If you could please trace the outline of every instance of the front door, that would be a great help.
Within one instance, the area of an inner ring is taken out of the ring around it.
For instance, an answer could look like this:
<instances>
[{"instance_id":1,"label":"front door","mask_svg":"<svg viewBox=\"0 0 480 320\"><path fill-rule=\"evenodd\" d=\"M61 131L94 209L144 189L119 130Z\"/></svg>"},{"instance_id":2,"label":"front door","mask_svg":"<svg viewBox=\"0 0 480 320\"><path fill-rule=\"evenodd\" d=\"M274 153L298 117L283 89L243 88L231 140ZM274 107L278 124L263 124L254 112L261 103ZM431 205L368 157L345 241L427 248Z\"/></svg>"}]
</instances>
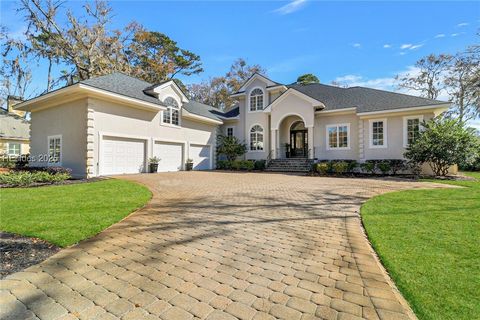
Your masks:
<instances>
[{"instance_id":1,"label":"front door","mask_svg":"<svg viewBox=\"0 0 480 320\"><path fill-rule=\"evenodd\" d=\"M307 130L292 130L290 133L290 156L293 157L305 157L307 156L308 148L308 135Z\"/></svg>"}]
</instances>

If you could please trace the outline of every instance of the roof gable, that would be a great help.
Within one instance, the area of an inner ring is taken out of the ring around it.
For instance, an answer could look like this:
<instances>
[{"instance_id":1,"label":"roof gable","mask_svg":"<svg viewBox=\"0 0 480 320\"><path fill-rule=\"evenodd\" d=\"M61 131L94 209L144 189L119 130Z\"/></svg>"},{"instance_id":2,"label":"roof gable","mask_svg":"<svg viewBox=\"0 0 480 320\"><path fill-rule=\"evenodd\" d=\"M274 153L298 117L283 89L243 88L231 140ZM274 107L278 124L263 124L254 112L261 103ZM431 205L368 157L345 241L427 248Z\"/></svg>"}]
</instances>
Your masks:
<instances>
[{"instance_id":1,"label":"roof gable","mask_svg":"<svg viewBox=\"0 0 480 320\"><path fill-rule=\"evenodd\" d=\"M246 89L253 81L258 79L266 84L266 87L280 85L280 84L258 73L254 73L240 88L237 92L237 93L242 92L244 92Z\"/></svg>"},{"instance_id":2,"label":"roof gable","mask_svg":"<svg viewBox=\"0 0 480 320\"><path fill-rule=\"evenodd\" d=\"M187 96L183 91L176 83L176 82L172 80L167 80L169 81L162 82L157 84L151 85L143 89L143 92L147 94L160 94L165 88L170 87L173 89L176 94L180 97L182 102L185 103L189 102L189 100Z\"/></svg>"}]
</instances>

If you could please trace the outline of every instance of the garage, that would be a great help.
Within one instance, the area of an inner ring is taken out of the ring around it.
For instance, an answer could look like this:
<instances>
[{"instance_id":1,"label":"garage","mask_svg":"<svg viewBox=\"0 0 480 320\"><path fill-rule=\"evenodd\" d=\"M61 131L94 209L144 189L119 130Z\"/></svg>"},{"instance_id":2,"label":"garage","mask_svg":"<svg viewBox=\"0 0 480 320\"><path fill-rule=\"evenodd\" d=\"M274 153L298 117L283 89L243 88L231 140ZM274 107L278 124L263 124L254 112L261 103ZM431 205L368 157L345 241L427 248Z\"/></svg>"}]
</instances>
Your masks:
<instances>
[{"instance_id":1,"label":"garage","mask_svg":"<svg viewBox=\"0 0 480 320\"><path fill-rule=\"evenodd\" d=\"M158 166L158 172L178 171L182 169L183 159L183 144L179 143L155 142L153 149L153 155L161 159Z\"/></svg>"},{"instance_id":2,"label":"garage","mask_svg":"<svg viewBox=\"0 0 480 320\"><path fill-rule=\"evenodd\" d=\"M136 173L145 172L145 142L144 140L105 136L103 139L100 165L100 174L105 175Z\"/></svg>"},{"instance_id":3,"label":"garage","mask_svg":"<svg viewBox=\"0 0 480 320\"><path fill-rule=\"evenodd\" d=\"M191 144L189 150L189 156L193 161L193 169L196 170L208 170L212 168L211 161L211 149L209 145L203 145Z\"/></svg>"}]
</instances>

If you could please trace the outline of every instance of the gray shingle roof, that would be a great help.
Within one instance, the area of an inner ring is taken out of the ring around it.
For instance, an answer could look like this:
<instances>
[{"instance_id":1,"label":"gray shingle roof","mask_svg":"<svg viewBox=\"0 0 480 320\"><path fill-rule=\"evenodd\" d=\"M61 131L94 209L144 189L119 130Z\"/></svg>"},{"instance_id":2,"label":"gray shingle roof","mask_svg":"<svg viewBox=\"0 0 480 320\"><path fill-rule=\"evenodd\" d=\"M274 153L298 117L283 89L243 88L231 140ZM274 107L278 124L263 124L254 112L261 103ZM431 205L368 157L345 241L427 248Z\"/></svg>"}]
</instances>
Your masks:
<instances>
[{"instance_id":1,"label":"gray shingle roof","mask_svg":"<svg viewBox=\"0 0 480 320\"><path fill-rule=\"evenodd\" d=\"M80 81L80 83L86 85L118 94L155 104L164 105L159 99L145 93L144 90L152 85L151 83L120 73L113 73L111 74Z\"/></svg>"},{"instance_id":2,"label":"gray shingle roof","mask_svg":"<svg viewBox=\"0 0 480 320\"><path fill-rule=\"evenodd\" d=\"M359 87L343 88L321 84L293 84L288 86L324 103L327 110L333 110L356 107L358 113L398 109L403 108L446 104L447 102L435 100L381 90Z\"/></svg>"},{"instance_id":3,"label":"gray shingle roof","mask_svg":"<svg viewBox=\"0 0 480 320\"><path fill-rule=\"evenodd\" d=\"M183 108L189 112L198 115L212 119L222 121L220 120L222 119L217 116L222 113L216 108L199 102L198 102L190 100L189 102L183 105Z\"/></svg>"},{"instance_id":4,"label":"gray shingle roof","mask_svg":"<svg viewBox=\"0 0 480 320\"><path fill-rule=\"evenodd\" d=\"M27 120L14 114L9 113L1 108L0 111L0 137L6 138L29 139L30 132L29 128L30 124Z\"/></svg>"},{"instance_id":5,"label":"gray shingle roof","mask_svg":"<svg viewBox=\"0 0 480 320\"><path fill-rule=\"evenodd\" d=\"M152 84L121 73L113 73L106 75L97 77L86 80L80 81L80 83L97 88L126 96L148 102L164 106L164 104L157 98L144 92L162 84ZM183 106L188 112L215 120L221 120L215 113L219 109L194 101L190 101L190 102L183 105Z\"/></svg>"}]
</instances>

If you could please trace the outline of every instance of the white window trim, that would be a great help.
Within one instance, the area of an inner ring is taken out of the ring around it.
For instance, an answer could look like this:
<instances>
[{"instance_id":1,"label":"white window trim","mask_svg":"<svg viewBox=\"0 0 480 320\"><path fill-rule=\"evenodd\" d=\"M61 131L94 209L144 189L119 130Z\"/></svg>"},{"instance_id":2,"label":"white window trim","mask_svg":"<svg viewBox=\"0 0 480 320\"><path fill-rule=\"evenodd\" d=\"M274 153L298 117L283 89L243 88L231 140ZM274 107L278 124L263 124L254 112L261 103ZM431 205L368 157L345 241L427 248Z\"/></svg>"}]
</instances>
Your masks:
<instances>
[{"instance_id":1,"label":"white window trim","mask_svg":"<svg viewBox=\"0 0 480 320\"><path fill-rule=\"evenodd\" d=\"M173 99L177 102L178 106L178 110L179 114L178 119L178 125L172 123L172 114L173 114L172 110L176 108L166 106L167 110L161 112L161 117L160 121L162 126L164 126L176 128L180 128L182 123L181 115L181 111L182 109L181 104L174 96L170 95L167 95L163 98L162 103L165 99L169 98L171 98ZM166 123L162 120L164 120L164 112L168 110L169 108L170 110L170 123Z\"/></svg>"},{"instance_id":2,"label":"white window trim","mask_svg":"<svg viewBox=\"0 0 480 320\"><path fill-rule=\"evenodd\" d=\"M47 165L50 166L62 166L63 160L63 139L62 135L50 135L52 136L47 136L47 152L48 160ZM59 162L55 163L51 163L50 160L50 149L49 151L50 141L52 139L56 139L59 138L60 140L60 151Z\"/></svg>"},{"instance_id":3,"label":"white window trim","mask_svg":"<svg viewBox=\"0 0 480 320\"><path fill-rule=\"evenodd\" d=\"M408 120L415 119L419 119L419 123L420 129L419 127L420 131L422 128L421 124L424 118L424 116L422 115L416 115L412 116L404 116L403 119L403 144L404 148L407 148L408 146L408 130L407 123L408 125Z\"/></svg>"},{"instance_id":4,"label":"white window trim","mask_svg":"<svg viewBox=\"0 0 480 320\"><path fill-rule=\"evenodd\" d=\"M232 137L235 137L235 127L231 126L227 126L229 127L226 127L226 131L225 132L227 137L228 135L228 129L232 129Z\"/></svg>"},{"instance_id":5,"label":"white window trim","mask_svg":"<svg viewBox=\"0 0 480 320\"><path fill-rule=\"evenodd\" d=\"M18 142L7 142L7 155L10 156L20 156L22 153L22 143ZM19 154L14 154L9 152L10 150L10 144L18 144L19 146Z\"/></svg>"},{"instance_id":6,"label":"white window trim","mask_svg":"<svg viewBox=\"0 0 480 320\"><path fill-rule=\"evenodd\" d=\"M380 119L370 119L369 122L369 148L374 149L379 149L388 148L388 133L387 118L382 118ZM383 136L384 144L382 145L373 145L373 122L380 122L383 121Z\"/></svg>"},{"instance_id":7,"label":"white window trim","mask_svg":"<svg viewBox=\"0 0 480 320\"><path fill-rule=\"evenodd\" d=\"M326 125L326 150L349 150L351 149L350 140L351 140L350 135L350 123L343 123L339 124L330 124ZM342 127L340 126L346 126L347 128L347 147L330 147L329 142L329 128L337 128L337 138L338 138L339 131L338 133L338 127Z\"/></svg>"},{"instance_id":8,"label":"white window trim","mask_svg":"<svg viewBox=\"0 0 480 320\"><path fill-rule=\"evenodd\" d=\"M248 105L247 111L250 113L263 112L264 108L265 108L266 98L266 90L263 88L259 86L252 88L249 92L247 97ZM263 95L263 102L262 107L260 110L256 110L252 111L250 107L250 102L251 94L255 89L259 89L262 91Z\"/></svg>"},{"instance_id":9,"label":"white window trim","mask_svg":"<svg viewBox=\"0 0 480 320\"><path fill-rule=\"evenodd\" d=\"M248 131L248 151L254 153L261 152L265 152L265 137L266 135L264 127L260 124L256 123L256 124L251 125ZM262 128L263 136L263 150L252 150L251 147L251 131L253 127L257 126L257 125L261 127Z\"/></svg>"}]
</instances>

